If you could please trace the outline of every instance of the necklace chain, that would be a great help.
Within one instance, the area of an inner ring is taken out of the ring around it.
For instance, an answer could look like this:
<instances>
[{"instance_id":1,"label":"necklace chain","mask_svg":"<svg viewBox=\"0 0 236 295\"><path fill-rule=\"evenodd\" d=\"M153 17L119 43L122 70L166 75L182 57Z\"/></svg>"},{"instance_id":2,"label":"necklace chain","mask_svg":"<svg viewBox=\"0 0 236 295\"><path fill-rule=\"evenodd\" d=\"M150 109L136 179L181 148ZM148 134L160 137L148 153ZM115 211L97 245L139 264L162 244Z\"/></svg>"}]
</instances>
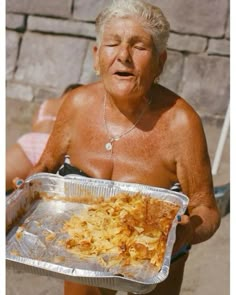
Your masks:
<instances>
[{"instance_id":1,"label":"necklace chain","mask_svg":"<svg viewBox=\"0 0 236 295\"><path fill-rule=\"evenodd\" d=\"M108 151L112 151L113 145L114 142L119 140L126 135L132 131L137 125L143 116L146 110L146 107L143 108L134 124L128 129L119 135L111 136L108 127L106 117L106 94L104 97L104 115L103 120L104 118L104 123L108 137L109 137L109 141L105 144L105 149ZM147 104L148 105L152 104L151 103L151 99L150 98Z\"/></svg>"}]
</instances>

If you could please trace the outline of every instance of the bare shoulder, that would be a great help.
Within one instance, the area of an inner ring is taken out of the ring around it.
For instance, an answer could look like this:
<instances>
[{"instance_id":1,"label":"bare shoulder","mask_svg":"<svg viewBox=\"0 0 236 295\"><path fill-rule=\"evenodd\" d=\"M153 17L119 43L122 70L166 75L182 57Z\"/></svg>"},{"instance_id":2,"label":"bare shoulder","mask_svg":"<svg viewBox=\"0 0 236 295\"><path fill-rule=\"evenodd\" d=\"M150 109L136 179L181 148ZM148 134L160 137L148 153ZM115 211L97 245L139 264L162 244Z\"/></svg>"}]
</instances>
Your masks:
<instances>
[{"instance_id":1,"label":"bare shoulder","mask_svg":"<svg viewBox=\"0 0 236 295\"><path fill-rule=\"evenodd\" d=\"M165 111L165 116L169 123L170 130L174 131L177 135L178 130L182 132L191 130L193 132L198 132L199 128L202 129L202 125L201 118L191 105L183 98L177 94L168 89L164 87L161 87L160 91L162 99L163 108Z\"/></svg>"}]
</instances>

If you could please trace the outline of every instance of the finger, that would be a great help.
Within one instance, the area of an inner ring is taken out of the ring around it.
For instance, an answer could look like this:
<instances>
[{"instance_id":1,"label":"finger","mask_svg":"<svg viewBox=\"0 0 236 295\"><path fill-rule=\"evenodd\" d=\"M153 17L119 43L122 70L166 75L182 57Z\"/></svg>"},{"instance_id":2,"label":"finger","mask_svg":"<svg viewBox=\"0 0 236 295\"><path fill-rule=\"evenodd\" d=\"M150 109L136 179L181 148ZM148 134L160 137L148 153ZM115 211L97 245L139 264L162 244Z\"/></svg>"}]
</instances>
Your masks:
<instances>
[{"instance_id":1,"label":"finger","mask_svg":"<svg viewBox=\"0 0 236 295\"><path fill-rule=\"evenodd\" d=\"M183 225L185 225L189 223L190 221L190 219L188 215L184 215L180 216L182 215L177 215L177 218L178 224Z\"/></svg>"},{"instance_id":2,"label":"finger","mask_svg":"<svg viewBox=\"0 0 236 295\"><path fill-rule=\"evenodd\" d=\"M16 183L16 186L19 188L23 187L24 181L22 179L18 179Z\"/></svg>"},{"instance_id":3,"label":"finger","mask_svg":"<svg viewBox=\"0 0 236 295\"><path fill-rule=\"evenodd\" d=\"M13 184L15 188L20 189L18 188L23 188L24 184L24 180L17 177L13 179Z\"/></svg>"}]
</instances>

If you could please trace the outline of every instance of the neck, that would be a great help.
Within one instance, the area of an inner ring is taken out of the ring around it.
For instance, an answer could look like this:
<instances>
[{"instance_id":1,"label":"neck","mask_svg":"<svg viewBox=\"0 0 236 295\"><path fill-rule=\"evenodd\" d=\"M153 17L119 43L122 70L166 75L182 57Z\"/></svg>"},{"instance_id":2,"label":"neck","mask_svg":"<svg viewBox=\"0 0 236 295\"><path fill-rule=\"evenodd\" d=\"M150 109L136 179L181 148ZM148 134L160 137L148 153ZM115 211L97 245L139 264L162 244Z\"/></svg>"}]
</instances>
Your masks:
<instances>
[{"instance_id":1,"label":"neck","mask_svg":"<svg viewBox=\"0 0 236 295\"><path fill-rule=\"evenodd\" d=\"M105 98L107 107L109 109L113 112L114 116L119 115L119 116L122 114L131 121L135 121L144 108L147 108L147 105L150 104L150 99L144 96L137 98L122 98L122 99L110 96L111 95L106 94Z\"/></svg>"},{"instance_id":2,"label":"neck","mask_svg":"<svg viewBox=\"0 0 236 295\"><path fill-rule=\"evenodd\" d=\"M127 118L132 122L131 126L127 129L127 128L121 132L120 129L121 125L119 123L119 131L114 133L115 134L111 133L110 129L107 122L106 112L106 108L107 98L105 94L104 99L104 123L108 137L109 137L109 141L105 143L105 149L112 152L114 141L118 141L122 138L127 135L135 129L138 123L139 123L152 100L148 101L144 99L143 98L145 105L143 105L143 101L139 104L141 105L142 103L142 109L139 105L139 113L135 112L132 111L132 118L130 118L131 112L128 112L129 116L130 117L124 116L123 117L123 121L126 120L125 124L127 124ZM117 106L116 105L116 110L117 110ZM113 109L114 107L115 105L113 105ZM130 126L130 122L129 121L129 123ZM127 115L127 110L126 113Z\"/></svg>"}]
</instances>

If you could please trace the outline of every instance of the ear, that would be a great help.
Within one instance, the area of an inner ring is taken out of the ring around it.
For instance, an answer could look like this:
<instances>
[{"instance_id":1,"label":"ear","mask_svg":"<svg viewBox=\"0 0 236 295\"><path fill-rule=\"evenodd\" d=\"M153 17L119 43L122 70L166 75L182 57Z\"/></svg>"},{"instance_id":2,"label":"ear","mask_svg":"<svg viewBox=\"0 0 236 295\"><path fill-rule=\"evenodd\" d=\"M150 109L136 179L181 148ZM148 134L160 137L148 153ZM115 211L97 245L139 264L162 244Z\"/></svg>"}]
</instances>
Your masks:
<instances>
[{"instance_id":1,"label":"ear","mask_svg":"<svg viewBox=\"0 0 236 295\"><path fill-rule=\"evenodd\" d=\"M166 50L162 52L159 57L159 76L162 72L167 58L167 52Z\"/></svg>"},{"instance_id":2,"label":"ear","mask_svg":"<svg viewBox=\"0 0 236 295\"><path fill-rule=\"evenodd\" d=\"M93 48L93 52L94 64L93 64L95 72L99 72L99 60L98 51L98 47L96 44Z\"/></svg>"}]
</instances>

